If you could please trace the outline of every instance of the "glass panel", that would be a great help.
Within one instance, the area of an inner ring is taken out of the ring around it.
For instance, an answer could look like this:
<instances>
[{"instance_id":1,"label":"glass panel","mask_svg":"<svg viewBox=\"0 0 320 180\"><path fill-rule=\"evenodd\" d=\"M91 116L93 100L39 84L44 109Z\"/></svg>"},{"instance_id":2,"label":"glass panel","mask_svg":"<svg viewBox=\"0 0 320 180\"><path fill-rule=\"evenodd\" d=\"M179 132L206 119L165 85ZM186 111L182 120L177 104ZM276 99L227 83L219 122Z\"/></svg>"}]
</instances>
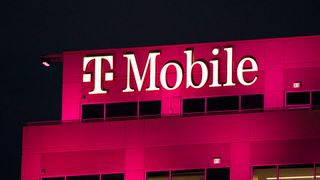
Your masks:
<instances>
[{"instance_id":1,"label":"glass panel","mask_svg":"<svg viewBox=\"0 0 320 180\"><path fill-rule=\"evenodd\" d=\"M276 180L276 167L254 167L253 170L253 175L252 180Z\"/></svg>"},{"instance_id":2,"label":"glass panel","mask_svg":"<svg viewBox=\"0 0 320 180\"><path fill-rule=\"evenodd\" d=\"M140 102L139 113L139 114L143 116L146 115L160 115L161 113L161 101L146 101L144 102Z\"/></svg>"},{"instance_id":3,"label":"glass panel","mask_svg":"<svg viewBox=\"0 0 320 180\"><path fill-rule=\"evenodd\" d=\"M147 175L147 180L168 180L169 178L169 172L148 172Z\"/></svg>"},{"instance_id":4,"label":"glass panel","mask_svg":"<svg viewBox=\"0 0 320 180\"><path fill-rule=\"evenodd\" d=\"M239 108L239 97L237 96L227 96L225 97L216 97L208 98L207 101L207 111L214 111L231 110L238 110Z\"/></svg>"},{"instance_id":5,"label":"glass panel","mask_svg":"<svg viewBox=\"0 0 320 180\"><path fill-rule=\"evenodd\" d=\"M314 180L313 170L313 166L311 165L309 166L290 166L280 167L279 170L279 179L292 179L294 180L299 179L310 180Z\"/></svg>"},{"instance_id":6,"label":"glass panel","mask_svg":"<svg viewBox=\"0 0 320 180\"><path fill-rule=\"evenodd\" d=\"M186 171L176 171L172 172L172 180L204 180L204 170L190 170Z\"/></svg>"},{"instance_id":7,"label":"glass panel","mask_svg":"<svg viewBox=\"0 0 320 180\"><path fill-rule=\"evenodd\" d=\"M286 99L287 105L293 105L306 104L310 104L310 93L308 92L290 92L292 93L287 93L286 95Z\"/></svg>"},{"instance_id":8,"label":"glass panel","mask_svg":"<svg viewBox=\"0 0 320 180\"><path fill-rule=\"evenodd\" d=\"M83 119L98 118L104 118L104 105L102 104L89 104L85 105L82 105L82 117Z\"/></svg>"},{"instance_id":9,"label":"glass panel","mask_svg":"<svg viewBox=\"0 0 320 180\"><path fill-rule=\"evenodd\" d=\"M67 180L99 180L99 175L88 175L84 176L71 176L67 177Z\"/></svg>"},{"instance_id":10,"label":"glass panel","mask_svg":"<svg viewBox=\"0 0 320 180\"><path fill-rule=\"evenodd\" d=\"M102 176L101 180L124 180L124 174L109 174L105 175L102 175Z\"/></svg>"},{"instance_id":11,"label":"glass panel","mask_svg":"<svg viewBox=\"0 0 320 180\"><path fill-rule=\"evenodd\" d=\"M207 169L207 176L206 180L229 180L230 178L230 169L228 168L216 168L212 169Z\"/></svg>"},{"instance_id":12,"label":"glass panel","mask_svg":"<svg viewBox=\"0 0 320 180\"><path fill-rule=\"evenodd\" d=\"M187 113L200 112L204 112L205 110L205 99L203 98L196 98L194 99L183 99L183 113Z\"/></svg>"},{"instance_id":13,"label":"glass panel","mask_svg":"<svg viewBox=\"0 0 320 180\"><path fill-rule=\"evenodd\" d=\"M106 104L106 116L107 118L114 117L128 117L137 116L137 102L126 102L124 103L118 103Z\"/></svg>"},{"instance_id":14,"label":"glass panel","mask_svg":"<svg viewBox=\"0 0 320 180\"><path fill-rule=\"evenodd\" d=\"M316 91L318 92L312 92L312 105L315 106L320 106L320 91Z\"/></svg>"},{"instance_id":15,"label":"glass panel","mask_svg":"<svg viewBox=\"0 0 320 180\"><path fill-rule=\"evenodd\" d=\"M258 94L254 95L245 95L241 96L241 109L262 109L264 106L264 98L263 94Z\"/></svg>"}]
</instances>

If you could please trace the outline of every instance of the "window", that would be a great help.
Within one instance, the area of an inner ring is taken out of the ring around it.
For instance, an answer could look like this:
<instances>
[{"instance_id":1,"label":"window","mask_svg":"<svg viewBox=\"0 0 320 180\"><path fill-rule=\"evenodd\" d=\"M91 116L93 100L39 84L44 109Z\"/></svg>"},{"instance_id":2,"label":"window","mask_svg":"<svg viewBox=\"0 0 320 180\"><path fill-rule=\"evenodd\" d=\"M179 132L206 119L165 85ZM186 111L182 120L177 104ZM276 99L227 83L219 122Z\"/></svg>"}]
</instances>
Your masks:
<instances>
[{"instance_id":1,"label":"window","mask_svg":"<svg viewBox=\"0 0 320 180\"><path fill-rule=\"evenodd\" d=\"M245 95L241 96L241 109L245 110L256 109L263 109L264 105L264 98L263 94L258 94L254 95Z\"/></svg>"},{"instance_id":2,"label":"window","mask_svg":"<svg viewBox=\"0 0 320 180\"><path fill-rule=\"evenodd\" d=\"M320 91L314 91L316 92L312 92L312 104L313 106L317 106L320 107Z\"/></svg>"},{"instance_id":3,"label":"window","mask_svg":"<svg viewBox=\"0 0 320 180\"><path fill-rule=\"evenodd\" d=\"M102 118L103 120L104 116L104 105L102 104L85 104L87 105L82 105L82 119L97 119Z\"/></svg>"},{"instance_id":4,"label":"window","mask_svg":"<svg viewBox=\"0 0 320 180\"><path fill-rule=\"evenodd\" d=\"M201 112L205 112L205 99L203 98L197 98L193 99L183 99L183 113L190 113Z\"/></svg>"},{"instance_id":5,"label":"window","mask_svg":"<svg viewBox=\"0 0 320 180\"><path fill-rule=\"evenodd\" d=\"M276 176L277 173L275 172L277 171L276 167L254 167L253 170L253 175L252 180L273 180L271 179L275 180L277 179Z\"/></svg>"},{"instance_id":6,"label":"window","mask_svg":"<svg viewBox=\"0 0 320 180\"><path fill-rule=\"evenodd\" d=\"M169 180L169 172L167 171L165 172L148 172L147 175L146 180Z\"/></svg>"},{"instance_id":7,"label":"window","mask_svg":"<svg viewBox=\"0 0 320 180\"><path fill-rule=\"evenodd\" d=\"M84 176L71 176L67 177L67 180L99 180L99 175L88 175Z\"/></svg>"},{"instance_id":8,"label":"window","mask_svg":"<svg viewBox=\"0 0 320 180\"><path fill-rule=\"evenodd\" d=\"M227 96L225 97L212 97L207 99L207 110L208 112L213 111L233 110L238 110L239 108L239 97L237 96Z\"/></svg>"},{"instance_id":9,"label":"window","mask_svg":"<svg viewBox=\"0 0 320 180\"><path fill-rule=\"evenodd\" d=\"M185 170L181 171L173 171L172 174L172 180L204 180L204 170Z\"/></svg>"},{"instance_id":10,"label":"window","mask_svg":"<svg viewBox=\"0 0 320 180\"><path fill-rule=\"evenodd\" d=\"M230 178L230 169L228 168L215 168L211 169L207 169L206 172L207 172L206 175L206 180L229 180Z\"/></svg>"},{"instance_id":11,"label":"window","mask_svg":"<svg viewBox=\"0 0 320 180\"><path fill-rule=\"evenodd\" d=\"M123 103L118 103L106 104L106 116L107 118L118 117L130 117L137 116L137 102L125 102Z\"/></svg>"},{"instance_id":12,"label":"window","mask_svg":"<svg viewBox=\"0 0 320 180\"><path fill-rule=\"evenodd\" d=\"M286 104L289 105L303 105L310 104L310 93L308 92L291 92L286 94Z\"/></svg>"},{"instance_id":13,"label":"window","mask_svg":"<svg viewBox=\"0 0 320 180\"><path fill-rule=\"evenodd\" d=\"M42 180L64 180L64 177L49 177L47 178L42 178Z\"/></svg>"},{"instance_id":14,"label":"window","mask_svg":"<svg viewBox=\"0 0 320 180\"><path fill-rule=\"evenodd\" d=\"M106 175L102 175L102 176L101 180L124 180L124 174L110 174Z\"/></svg>"},{"instance_id":15,"label":"window","mask_svg":"<svg viewBox=\"0 0 320 180\"><path fill-rule=\"evenodd\" d=\"M311 165L298 165L293 166L285 166L279 167L279 179L300 179L302 178L308 180L313 180L314 175L313 174L313 166Z\"/></svg>"},{"instance_id":16,"label":"window","mask_svg":"<svg viewBox=\"0 0 320 180\"><path fill-rule=\"evenodd\" d=\"M314 180L314 165L310 164L312 165L294 165L280 166L277 168L276 166L264 167L254 167L253 169L253 173L252 180L275 180L280 179L278 180L285 179L297 179ZM315 175L318 177L318 174Z\"/></svg>"},{"instance_id":17,"label":"window","mask_svg":"<svg viewBox=\"0 0 320 180\"><path fill-rule=\"evenodd\" d=\"M140 102L139 105L139 114L140 116L157 115L161 115L161 101L143 101L145 102Z\"/></svg>"}]
</instances>

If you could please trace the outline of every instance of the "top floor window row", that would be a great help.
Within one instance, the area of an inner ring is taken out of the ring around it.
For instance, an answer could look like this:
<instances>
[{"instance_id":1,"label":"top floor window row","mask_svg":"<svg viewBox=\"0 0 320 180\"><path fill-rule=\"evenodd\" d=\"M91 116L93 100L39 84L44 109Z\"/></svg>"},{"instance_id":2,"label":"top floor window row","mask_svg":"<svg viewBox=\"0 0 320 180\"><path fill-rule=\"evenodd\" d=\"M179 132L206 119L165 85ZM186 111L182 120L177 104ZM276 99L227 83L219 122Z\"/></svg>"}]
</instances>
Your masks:
<instances>
[{"instance_id":1,"label":"top floor window row","mask_svg":"<svg viewBox=\"0 0 320 180\"><path fill-rule=\"evenodd\" d=\"M180 108L180 115L196 115L209 113L233 113L253 111L264 111L264 103L265 99L263 94L250 94L252 95L231 96L215 97L193 98L182 99L176 108ZM127 119L150 118L161 117L163 108L168 108L159 100L152 101L128 102L121 102L101 104L82 104L82 119L86 120L99 119L97 120L123 118ZM292 108L303 108L305 107L320 108L320 91L305 91L301 92L285 92L285 108L291 109Z\"/></svg>"},{"instance_id":2,"label":"top floor window row","mask_svg":"<svg viewBox=\"0 0 320 180\"><path fill-rule=\"evenodd\" d=\"M121 118L130 119L154 117L160 117L162 113L162 104L160 100L156 101L151 101L129 102L122 102L102 104L82 104L82 120L103 119ZM232 96L218 97L197 98L187 99L182 99L180 107L183 115L187 115L200 113L221 112L237 112L240 110L259 110L263 109L263 94L257 94L255 95Z\"/></svg>"}]
</instances>

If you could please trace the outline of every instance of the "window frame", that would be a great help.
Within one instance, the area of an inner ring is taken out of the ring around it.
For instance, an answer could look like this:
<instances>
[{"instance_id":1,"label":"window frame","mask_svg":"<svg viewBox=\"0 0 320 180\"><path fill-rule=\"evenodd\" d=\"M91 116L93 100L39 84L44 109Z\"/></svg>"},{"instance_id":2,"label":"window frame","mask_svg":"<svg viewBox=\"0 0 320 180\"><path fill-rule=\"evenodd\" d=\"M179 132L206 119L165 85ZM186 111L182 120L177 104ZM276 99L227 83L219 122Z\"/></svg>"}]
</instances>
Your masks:
<instances>
[{"instance_id":1,"label":"window frame","mask_svg":"<svg viewBox=\"0 0 320 180\"><path fill-rule=\"evenodd\" d=\"M217 167L208 167L204 168L188 169L169 169L165 170L161 169L162 170L157 170L145 171L145 180L147 180L147 176L149 172L150 173L156 172L154 173L160 172L158 173L164 172L168 172L168 180L172 180L173 174L174 172L181 171L191 171L189 172L196 171L203 171L203 174L204 180L208 179L207 178L207 170L212 169L228 169L229 171L229 179L231 175L231 170L230 166L219 166Z\"/></svg>"},{"instance_id":2,"label":"window frame","mask_svg":"<svg viewBox=\"0 0 320 180\"><path fill-rule=\"evenodd\" d=\"M313 93L317 92L320 93L320 89L316 90L311 90L310 93L310 101L311 99L310 103L312 108L319 109L320 107L320 105L313 105Z\"/></svg>"},{"instance_id":3,"label":"window frame","mask_svg":"<svg viewBox=\"0 0 320 180\"><path fill-rule=\"evenodd\" d=\"M80 114L82 123L83 122L91 122L104 121L106 118L106 114L105 110L106 106L106 103L81 103ZM87 105L103 105L103 118L83 118L83 107Z\"/></svg>"},{"instance_id":4,"label":"window frame","mask_svg":"<svg viewBox=\"0 0 320 180\"><path fill-rule=\"evenodd\" d=\"M226 113L226 112L230 113L235 112L239 112L241 108L241 95L225 95L223 96L210 96L206 97L206 113L211 114L222 113ZM228 98L229 96L229 98L233 97L237 97L238 101L237 104L238 102L238 108L236 109L232 109L226 110L228 109L222 110L214 110L209 111L208 108L208 99L221 98Z\"/></svg>"},{"instance_id":5,"label":"window frame","mask_svg":"<svg viewBox=\"0 0 320 180\"><path fill-rule=\"evenodd\" d=\"M139 119L142 119L156 117L161 117L162 115L162 101L160 100L148 100L144 101L138 101L138 109L137 107L138 115ZM160 113L158 114L146 114L142 115L141 112L141 103L147 103L149 102L159 102L160 104Z\"/></svg>"},{"instance_id":6,"label":"window frame","mask_svg":"<svg viewBox=\"0 0 320 180\"><path fill-rule=\"evenodd\" d=\"M280 164L261 164L251 165L251 180L253 180L254 175L254 171L253 171L255 167L258 168L268 168L272 167L276 168L276 174L275 178L278 179L279 179L280 173L280 171L279 171L281 167L290 167L290 166L294 168L296 165L296 169L297 168L305 166L308 167L306 166L312 167L313 177L314 179L318 179L320 178L316 178L316 173L317 167L320 167L320 162L314 162L310 163L304 163L290 164L286 163Z\"/></svg>"},{"instance_id":7,"label":"window frame","mask_svg":"<svg viewBox=\"0 0 320 180\"><path fill-rule=\"evenodd\" d=\"M294 91L285 91L284 96L284 105L285 109L310 109L312 106L312 92L317 90L296 90ZM290 93L308 93L309 95L309 103L307 104L287 104L287 94Z\"/></svg>"},{"instance_id":8,"label":"window frame","mask_svg":"<svg viewBox=\"0 0 320 180\"><path fill-rule=\"evenodd\" d=\"M105 103L104 109L105 113L105 120L107 121L120 120L118 119L124 120L139 119L139 101L124 101L120 102L115 102ZM113 104L124 104L126 103L132 103L136 104L136 115L128 116L130 115L120 116L108 117L108 113L107 106Z\"/></svg>"},{"instance_id":9,"label":"window frame","mask_svg":"<svg viewBox=\"0 0 320 180\"><path fill-rule=\"evenodd\" d=\"M247 112L251 112L251 111L255 112L260 111L264 111L265 109L265 97L263 93L257 93L253 94L243 94L239 96L240 100L239 98L239 108L240 112L244 112L243 111ZM257 96L260 95L262 96L262 107L260 108L244 108L242 107L243 99L241 99L245 96Z\"/></svg>"},{"instance_id":10,"label":"window frame","mask_svg":"<svg viewBox=\"0 0 320 180\"><path fill-rule=\"evenodd\" d=\"M190 116L203 115L207 113L207 96L203 97L205 96L201 96L199 97L191 97L181 98L181 115L184 116ZM204 101L203 107L204 105L204 110L200 112L184 112L184 101L187 100L191 100L194 99L203 99Z\"/></svg>"}]
</instances>

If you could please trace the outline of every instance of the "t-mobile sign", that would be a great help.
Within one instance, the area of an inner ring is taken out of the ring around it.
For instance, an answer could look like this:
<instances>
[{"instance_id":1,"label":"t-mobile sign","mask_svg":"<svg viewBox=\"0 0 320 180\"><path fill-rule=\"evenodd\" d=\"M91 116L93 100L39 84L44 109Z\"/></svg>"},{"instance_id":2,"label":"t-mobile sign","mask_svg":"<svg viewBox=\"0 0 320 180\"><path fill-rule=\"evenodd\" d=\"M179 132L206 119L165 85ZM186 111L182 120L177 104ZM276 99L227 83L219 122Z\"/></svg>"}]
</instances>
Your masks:
<instances>
[{"instance_id":1,"label":"t-mobile sign","mask_svg":"<svg viewBox=\"0 0 320 180\"><path fill-rule=\"evenodd\" d=\"M183 56L177 56L177 59L168 59L163 63L159 64L159 59L163 60L162 53L156 49L149 52L146 59L138 59L134 52L120 54L123 57L116 56L112 54L92 56L87 56L83 58L83 76L82 80L85 85L93 85L89 88L88 95L103 94L107 94L113 90L112 87L103 87L108 82L117 81L117 68L126 68L121 93L128 93L146 91L157 91L162 90L169 91L173 91L179 88L192 89L209 88L222 88L228 86L252 86L258 79L258 75L259 67L256 59L252 55L245 56L235 60L232 53L235 49L231 46L225 47L211 49L212 58L208 59L195 59L194 56L195 51L192 48L183 50ZM221 63L225 63L226 70L222 72L220 69ZM223 59L224 62L220 62L222 58L218 58L222 52L225 57ZM170 78L173 73L174 81L169 83ZM254 73L253 75L245 77L245 73ZM114 66L116 60L122 66ZM90 63L95 68L87 69ZM197 69L197 80L195 80L195 69ZM223 82L219 76L225 76ZM183 59L178 59L179 57L183 57ZM146 62L141 64L137 62ZM104 67L108 67L107 71Z\"/></svg>"}]
</instances>

